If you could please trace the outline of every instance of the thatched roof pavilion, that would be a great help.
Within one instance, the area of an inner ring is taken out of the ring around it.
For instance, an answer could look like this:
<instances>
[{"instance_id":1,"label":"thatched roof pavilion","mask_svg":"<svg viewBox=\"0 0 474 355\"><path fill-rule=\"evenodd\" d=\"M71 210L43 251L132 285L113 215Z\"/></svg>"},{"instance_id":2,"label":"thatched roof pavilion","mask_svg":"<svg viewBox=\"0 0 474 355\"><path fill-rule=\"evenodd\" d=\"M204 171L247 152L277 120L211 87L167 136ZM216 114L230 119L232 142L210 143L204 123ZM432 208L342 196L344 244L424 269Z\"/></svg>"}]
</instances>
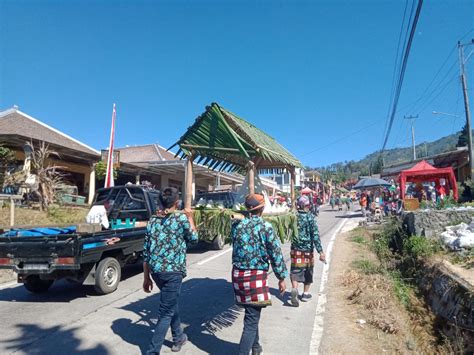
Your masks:
<instances>
[{"instance_id":1,"label":"thatched roof pavilion","mask_svg":"<svg viewBox=\"0 0 474 355\"><path fill-rule=\"evenodd\" d=\"M254 191L254 178L256 171L263 173L281 172L286 169L291 172L293 186L292 201L294 201L294 171L296 167L302 167L301 162L269 135L243 119L225 109L216 103L206 107L206 111L198 117L194 123L186 132L171 148L179 145L179 150L176 155L183 159L188 159L191 163L193 160L214 170L230 172L249 172L249 191ZM190 207L191 201L187 191L185 203ZM188 174L189 186L193 184L189 173ZM192 164L187 166L192 168Z\"/></svg>"}]
</instances>

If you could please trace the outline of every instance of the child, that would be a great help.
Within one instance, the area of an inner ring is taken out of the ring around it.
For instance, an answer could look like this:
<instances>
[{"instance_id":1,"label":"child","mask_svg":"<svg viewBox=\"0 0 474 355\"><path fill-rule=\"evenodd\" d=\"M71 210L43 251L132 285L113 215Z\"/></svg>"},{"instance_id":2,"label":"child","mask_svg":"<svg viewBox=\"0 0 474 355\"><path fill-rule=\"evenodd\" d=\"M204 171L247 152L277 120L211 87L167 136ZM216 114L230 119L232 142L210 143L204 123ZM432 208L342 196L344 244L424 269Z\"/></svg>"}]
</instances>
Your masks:
<instances>
[{"instance_id":1,"label":"child","mask_svg":"<svg viewBox=\"0 0 474 355\"><path fill-rule=\"evenodd\" d=\"M308 198L304 196L297 200L298 236L291 242L291 265L290 278L292 283L291 300L291 304L296 307L299 307L298 292L298 283L304 283L304 291L301 297L301 301L305 302L311 300L312 296L309 292L310 287L313 282L314 254L315 247L320 256L319 259L324 262L325 258L320 241L318 229L314 216L309 212L310 204Z\"/></svg>"}]
</instances>

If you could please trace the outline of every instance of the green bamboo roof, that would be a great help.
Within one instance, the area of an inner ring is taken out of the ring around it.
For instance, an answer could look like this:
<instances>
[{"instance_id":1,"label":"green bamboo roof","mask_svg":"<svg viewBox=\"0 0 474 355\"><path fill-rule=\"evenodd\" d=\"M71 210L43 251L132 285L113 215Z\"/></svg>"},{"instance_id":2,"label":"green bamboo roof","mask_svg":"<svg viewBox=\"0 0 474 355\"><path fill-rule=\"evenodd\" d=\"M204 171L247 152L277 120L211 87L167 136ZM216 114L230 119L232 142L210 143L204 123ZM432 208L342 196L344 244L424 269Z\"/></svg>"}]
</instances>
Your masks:
<instances>
[{"instance_id":1,"label":"green bamboo roof","mask_svg":"<svg viewBox=\"0 0 474 355\"><path fill-rule=\"evenodd\" d=\"M270 173L292 167L302 167L301 162L275 140L267 134L253 125L215 103L210 105L206 107L206 111L198 117L194 123L186 132L170 149L178 145L180 149L175 155L183 159L194 154L195 162L215 170L231 172L243 172L250 160L255 162L259 171L263 173Z\"/></svg>"}]
</instances>

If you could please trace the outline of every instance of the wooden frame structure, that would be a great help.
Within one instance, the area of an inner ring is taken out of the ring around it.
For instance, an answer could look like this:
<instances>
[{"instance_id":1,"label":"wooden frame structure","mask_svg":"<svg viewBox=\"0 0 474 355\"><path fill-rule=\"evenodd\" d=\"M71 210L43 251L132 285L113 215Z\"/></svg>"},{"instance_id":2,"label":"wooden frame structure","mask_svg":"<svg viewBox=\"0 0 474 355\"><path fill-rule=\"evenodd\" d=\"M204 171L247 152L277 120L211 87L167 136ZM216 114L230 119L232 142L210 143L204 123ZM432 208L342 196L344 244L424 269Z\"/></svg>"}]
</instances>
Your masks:
<instances>
[{"instance_id":1,"label":"wooden frame structure","mask_svg":"<svg viewBox=\"0 0 474 355\"><path fill-rule=\"evenodd\" d=\"M190 208L192 201L192 191L193 176L192 172L193 162L204 165L213 170L229 172L247 173L250 193L255 193L255 175L259 173L280 173L286 170L291 173L291 198L293 206L295 202L295 170L302 167L301 162L270 136L253 125L215 103L211 103L186 132L171 148L180 146L176 156L187 160L185 203L185 208Z\"/></svg>"}]
</instances>

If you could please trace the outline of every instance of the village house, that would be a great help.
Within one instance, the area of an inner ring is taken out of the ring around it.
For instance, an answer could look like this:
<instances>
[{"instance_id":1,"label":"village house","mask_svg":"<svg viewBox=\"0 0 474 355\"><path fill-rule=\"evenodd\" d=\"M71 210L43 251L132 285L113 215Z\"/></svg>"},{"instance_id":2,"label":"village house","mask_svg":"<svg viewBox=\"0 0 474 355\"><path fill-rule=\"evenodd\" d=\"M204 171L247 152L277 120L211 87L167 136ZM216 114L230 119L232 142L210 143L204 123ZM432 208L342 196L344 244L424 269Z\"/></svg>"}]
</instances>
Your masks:
<instances>
[{"instance_id":1,"label":"village house","mask_svg":"<svg viewBox=\"0 0 474 355\"><path fill-rule=\"evenodd\" d=\"M48 145L49 149L58 154L51 157L51 164L60 166L65 177L66 183L76 186L80 195L87 196L93 196L95 189L95 173L94 164L100 160L100 152L93 148L48 125L29 115L19 110L15 105L13 108L0 112L0 144L13 150L15 155L16 164L22 165L28 152L28 143L32 143L35 147L39 146L40 142L44 142Z\"/></svg>"}]
</instances>

